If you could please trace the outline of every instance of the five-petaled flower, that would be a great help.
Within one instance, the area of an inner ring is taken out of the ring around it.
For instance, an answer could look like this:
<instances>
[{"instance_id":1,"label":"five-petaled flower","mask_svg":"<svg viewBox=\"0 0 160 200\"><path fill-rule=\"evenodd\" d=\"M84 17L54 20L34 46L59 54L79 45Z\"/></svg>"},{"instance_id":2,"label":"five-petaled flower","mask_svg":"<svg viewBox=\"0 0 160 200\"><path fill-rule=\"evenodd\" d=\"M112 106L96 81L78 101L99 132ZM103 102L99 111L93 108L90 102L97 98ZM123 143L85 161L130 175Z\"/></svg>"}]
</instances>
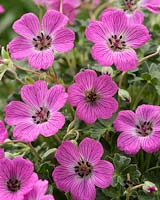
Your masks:
<instances>
[{"instance_id":1,"label":"five-petaled flower","mask_svg":"<svg viewBox=\"0 0 160 200\"><path fill-rule=\"evenodd\" d=\"M78 73L75 77L75 83L69 86L68 91L68 100L71 105L77 107L76 110L76 114L78 118L86 122L87 123L93 123L98 119L96 118L106 119L110 118L115 111L116 113L116 111L118 107L118 103L117 102L113 97L116 93L118 88L116 84L111 78L109 75L100 75L98 78L95 71L89 69Z\"/></svg>"},{"instance_id":2,"label":"five-petaled flower","mask_svg":"<svg viewBox=\"0 0 160 200\"><path fill-rule=\"evenodd\" d=\"M54 56L53 51L63 52L67 52L73 48L74 44L75 35L73 31L69 29L64 27L68 23L68 18L64 15L57 11L53 10L49 10L43 17L42 22L42 26L40 23L37 16L32 13L25 14L18 20L13 24L13 28L16 33L20 35L20 36L12 40L8 45L11 56L13 59L20 60L28 58L29 63L33 68L40 69L46 69L53 64L54 60Z\"/></svg>"},{"instance_id":3,"label":"five-petaled flower","mask_svg":"<svg viewBox=\"0 0 160 200\"><path fill-rule=\"evenodd\" d=\"M24 195L28 193L33 187L38 178L36 173L33 172L34 168L32 163L28 160L26 160L20 157L17 157L12 160L5 158L0 159L0 199L7 200L20 200L24 199Z\"/></svg>"},{"instance_id":4,"label":"five-petaled flower","mask_svg":"<svg viewBox=\"0 0 160 200\"><path fill-rule=\"evenodd\" d=\"M123 11L115 9L110 9L101 17L101 21L91 21L89 25L86 30L86 35L87 39L95 43L92 49L92 57L97 60L100 65L105 66L109 66L113 64L118 68L116 69L123 71L127 71L136 68L138 64L138 61L136 53L134 50L140 47L147 42L150 38L147 28L143 25L139 24L129 24L128 19L126 15Z\"/></svg>"},{"instance_id":5,"label":"five-petaled flower","mask_svg":"<svg viewBox=\"0 0 160 200\"><path fill-rule=\"evenodd\" d=\"M65 122L65 118L58 110L63 107L66 101L68 96L65 92L65 88L61 85L53 85L48 91L47 84L43 81L37 81L33 84L29 84L22 87L21 92L21 96L24 102L16 101L12 101L7 105L5 110L6 114L5 121L10 125L16 125L13 131L13 135L17 140L21 140L26 142L30 142L35 140L39 136L37 135L41 134L46 137L48 137L57 133L59 129L61 129Z\"/></svg>"},{"instance_id":6,"label":"five-petaled flower","mask_svg":"<svg viewBox=\"0 0 160 200\"><path fill-rule=\"evenodd\" d=\"M53 172L53 178L58 188L66 192L70 192L72 196L73 200L94 200L96 196L96 191L95 186L102 188L108 187L112 182L112 177L114 170L113 165L109 162L104 160L100 160L103 154L103 148L100 142L94 140L89 138L84 138L80 143L78 148L72 142L68 141L63 142L56 152L55 156L57 160L61 165L56 167Z\"/></svg>"},{"instance_id":7,"label":"five-petaled flower","mask_svg":"<svg viewBox=\"0 0 160 200\"><path fill-rule=\"evenodd\" d=\"M116 131L121 132L121 133L118 138L117 143L118 148L123 151L127 154L136 154L141 148L145 151L149 153L152 153L157 151L160 147L160 108L159 106L147 105L142 105L137 108L135 114L134 112L129 110L121 111L118 114L118 116L114 122L114 127Z\"/></svg>"}]
</instances>

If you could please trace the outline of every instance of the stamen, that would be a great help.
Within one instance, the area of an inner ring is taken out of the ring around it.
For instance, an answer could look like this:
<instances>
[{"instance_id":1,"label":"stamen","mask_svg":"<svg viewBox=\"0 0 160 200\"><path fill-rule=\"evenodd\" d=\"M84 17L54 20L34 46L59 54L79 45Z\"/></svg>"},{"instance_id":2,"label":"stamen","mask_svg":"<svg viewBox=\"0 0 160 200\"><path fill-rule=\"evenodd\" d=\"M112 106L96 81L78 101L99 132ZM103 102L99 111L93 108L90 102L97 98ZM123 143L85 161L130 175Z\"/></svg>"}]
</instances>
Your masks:
<instances>
[{"instance_id":1,"label":"stamen","mask_svg":"<svg viewBox=\"0 0 160 200\"><path fill-rule=\"evenodd\" d=\"M52 39L49 35L45 36L45 35L42 31L39 36L38 34L35 39L34 37L32 40L32 42L33 44L36 49L40 51L47 49L51 46Z\"/></svg>"},{"instance_id":2,"label":"stamen","mask_svg":"<svg viewBox=\"0 0 160 200\"><path fill-rule=\"evenodd\" d=\"M87 176L91 175L93 167L92 166L89 162L82 159L78 162L77 161L77 165L75 167L74 165L74 170L77 175L82 178Z\"/></svg>"},{"instance_id":3,"label":"stamen","mask_svg":"<svg viewBox=\"0 0 160 200\"><path fill-rule=\"evenodd\" d=\"M34 122L34 123L39 124L46 122L47 122L50 116L50 111L44 107L40 107L39 111L36 111L34 115L33 114L32 118Z\"/></svg>"}]
</instances>

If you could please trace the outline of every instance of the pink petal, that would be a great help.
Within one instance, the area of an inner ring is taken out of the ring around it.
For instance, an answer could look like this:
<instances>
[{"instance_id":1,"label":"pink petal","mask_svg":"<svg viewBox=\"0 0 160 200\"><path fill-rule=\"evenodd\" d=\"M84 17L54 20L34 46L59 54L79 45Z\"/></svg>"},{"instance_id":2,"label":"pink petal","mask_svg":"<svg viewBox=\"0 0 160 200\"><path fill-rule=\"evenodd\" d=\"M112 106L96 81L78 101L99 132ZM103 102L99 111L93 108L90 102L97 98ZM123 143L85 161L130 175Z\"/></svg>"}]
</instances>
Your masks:
<instances>
[{"instance_id":1,"label":"pink petal","mask_svg":"<svg viewBox=\"0 0 160 200\"><path fill-rule=\"evenodd\" d=\"M51 195L45 195L45 196L40 199L42 200L55 200L53 196Z\"/></svg>"},{"instance_id":2,"label":"pink petal","mask_svg":"<svg viewBox=\"0 0 160 200\"><path fill-rule=\"evenodd\" d=\"M112 96L116 94L118 89L118 87L115 82L114 82L110 76L106 75L101 75L98 77L97 78L95 82L95 87L96 91L105 97L108 96Z\"/></svg>"},{"instance_id":3,"label":"pink petal","mask_svg":"<svg viewBox=\"0 0 160 200\"><path fill-rule=\"evenodd\" d=\"M47 85L45 81L43 81L39 80L41 81L37 81L33 84L30 84L26 85L21 88L21 96L24 102L34 108L39 110L40 107L43 106L45 97L47 93L48 90Z\"/></svg>"},{"instance_id":4,"label":"pink petal","mask_svg":"<svg viewBox=\"0 0 160 200\"><path fill-rule=\"evenodd\" d=\"M51 10L47 11L42 20L42 28L45 32L45 33L49 35L54 32L58 29L63 27L67 24L68 20L68 18L66 16L59 12L54 10Z\"/></svg>"},{"instance_id":5,"label":"pink petal","mask_svg":"<svg viewBox=\"0 0 160 200\"><path fill-rule=\"evenodd\" d=\"M13 131L13 137L17 140L23 141L26 142L31 142L37 139L38 135L40 134L39 131L38 127L35 124L27 122L22 122L24 123L21 123L17 125L16 126Z\"/></svg>"},{"instance_id":6,"label":"pink petal","mask_svg":"<svg viewBox=\"0 0 160 200\"><path fill-rule=\"evenodd\" d=\"M75 33L71 30L66 28L62 28L58 30L54 33L54 38L53 47L56 51L61 52L66 52L70 50L74 47Z\"/></svg>"},{"instance_id":7,"label":"pink petal","mask_svg":"<svg viewBox=\"0 0 160 200\"><path fill-rule=\"evenodd\" d=\"M138 10L135 10L135 11L131 13L127 13L128 19L129 22L127 23L132 24L142 24L144 20L144 16L142 12L143 11Z\"/></svg>"},{"instance_id":8,"label":"pink petal","mask_svg":"<svg viewBox=\"0 0 160 200\"><path fill-rule=\"evenodd\" d=\"M74 182L75 177L75 173L74 171L72 172L71 170L67 169L68 168L63 166L59 166L55 168L52 174L53 179L56 184L56 185L59 189L64 191L65 192L69 192L74 185L75 181Z\"/></svg>"},{"instance_id":9,"label":"pink petal","mask_svg":"<svg viewBox=\"0 0 160 200\"><path fill-rule=\"evenodd\" d=\"M3 121L0 120L0 143L4 142L5 140L6 138L7 140L8 134L7 129L6 129L4 124Z\"/></svg>"},{"instance_id":10,"label":"pink petal","mask_svg":"<svg viewBox=\"0 0 160 200\"><path fill-rule=\"evenodd\" d=\"M103 152L103 148L100 142L97 141L93 139L89 138L86 138L82 140L79 145L79 153L82 157L83 158L87 161L92 164L97 164L100 160L101 156L102 158Z\"/></svg>"},{"instance_id":11,"label":"pink petal","mask_svg":"<svg viewBox=\"0 0 160 200\"><path fill-rule=\"evenodd\" d=\"M33 50L33 46L31 42L27 39L23 37L17 37L11 41L8 45L9 51L11 53L11 57L14 59L19 60L27 58L32 52Z\"/></svg>"},{"instance_id":12,"label":"pink petal","mask_svg":"<svg viewBox=\"0 0 160 200\"><path fill-rule=\"evenodd\" d=\"M96 113L94 111L94 106L91 105L91 104L84 101L83 101L79 103L78 104L76 110L76 115L79 119L84 121L85 123L90 124L94 123L97 119Z\"/></svg>"},{"instance_id":13,"label":"pink petal","mask_svg":"<svg viewBox=\"0 0 160 200\"><path fill-rule=\"evenodd\" d=\"M64 86L60 85L55 85L51 87L48 91L45 98L46 105L48 109L53 111L57 111L62 108L65 104L68 96L66 92L65 94L65 90Z\"/></svg>"},{"instance_id":14,"label":"pink petal","mask_svg":"<svg viewBox=\"0 0 160 200\"><path fill-rule=\"evenodd\" d=\"M121 132L127 130L133 130L134 126L135 128L136 117L134 112L129 110L124 110L126 111L121 111L119 112L117 117L115 121L114 122L114 126L115 130Z\"/></svg>"},{"instance_id":15,"label":"pink petal","mask_svg":"<svg viewBox=\"0 0 160 200\"><path fill-rule=\"evenodd\" d=\"M91 180L92 179L80 179L82 180L77 180L71 189L71 195L73 200L95 200L96 196L96 190L94 185Z\"/></svg>"},{"instance_id":16,"label":"pink petal","mask_svg":"<svg viewBox=\"0 0 160 200\"><path fill-rule=\"evenodd\" d=\"M109 186L110 184L111 186L113 173L114 172L114 168L112 164L112 163L109 162L104 160L100 160L94 167L93 172L93 180L96 186L101 188L105 188Z\"/></svg>"},{"instance_id":17,"label":"pink petal","mask_svg":"<svg viewBox=\"0 0 160 200\"><path fill-rule=\"evenodd\" d=\"M51 116L48 121L43 123L39 125L39 128L40 132L43 136L48 137L56 134L59 130L60 129L62 128L65 122L65 119L63 115L59 112L53 112L55 113L51 113Z\"/></svg>"},{"instance_id":18,"label":"pink petal","mask_svg":"<svg viewBox=\"0 0 160 200\"><path fill-rule=\"evenodd\" d=\"M1 147L0 150L0 159L1 159L5 157L5 153L3 149Z\"/></svg>"},{"instance_id":19,"label":"pink petal","mask_svg":"<svg viewBox=\"0 0 160 200\"><path fill-rule=\"evenodd\" d=\"M107 43L106 41L106 44L98 44L100 43L95 44L92 48L92 57L96 60L97 60L100 65L105 66L111 66L113 63L113 52L112 50L108 48Z\"/></svg>"},{"instance_id":20,"label":"pink petal","mask_svg":"<svg viewBox=\"0 0 160 200\"><path fill-rule=\"evenodd\" d=\"M1 4L0 6L0 14L5 12L5 10L3 6Z\"/></svg>"},{"instance_id":21,"label":"pink petal","mask_svg":"<svg viewBox=\"0 0 160 200\"><path fill-rule=\"evenodd\" d=\"M32 39L38 35L39 35L40 29L41 31L39 20L37 16L35 14L31 13L26 13L28 14L25 14L18 20L14 22L13 27L14 31L20 35L27 38Z\"/></svg>"},{"instance_id":22,"label":"pink petal","mask_svg":"<svg viewBox=\"0 0 160 200\"><path fill-rule=\"evenodd\" d=\"M92 88L94 84L95 79L96 81L97 76L96 72L93 70L91 70L87 69L87 70L80 72L76 75L74 79L75 79L75 82L79 84L81 87L82 88L84 88L86 90L92 89Z\"/></svg>"},{"instance_id":23,"label":"pink petal","mask_svg":"<svg viewBox=\"0 0 160 200\"><path fill-rule=\"evenodd\" d=\"M5 120L8 125L15 125L21 123L21 122L30 121L31 119L32 114L31 109L30 107L22 102L18 101L12 101L6 106L5 110L6 114Z\"/></svg>"},{"instance_id":24,"label":"pink petal","mask_svg":"<svg viewBox=\"0 0 160 200\"><path fill-rule=\"evenodd\" d=\"M109 31L103 22L97 21L91 21L85 32L86 38L91 41L95 43L101 43L101 44L103 43L104 44L107 39L107 35Z\"/></svg>"},{"instance_id":25,"label":"pink petal","mask_svg":"<svg viewBox=\"0 0 160 200\"><path fill-rule=\"evenodd\" d=\"M71 166L73 167L79 160L80 158L80 154L79 156L78 151L76 147L73 143L69 141L66 141L62 143L58 148L55 154L55 156L57 160L61 165L65 166ZM64 168L67 169L66 167Z\"/></svg>"},{"instance_id":26,"label":"pink petal","mask_svg":"<svg viewBox=\"0 0 160 200\"><path fill-rule=\"evenodd\" d=\"M75 83L71 85L68 87L68 102L73 106L77 106L80 102L84 100L85 96L85 93L84 88L81 87L81 85Z\"/></svg>"},{"instance_id":27,"label":"pink petal","mask_svg":"<svg viewBox=\"0 0 160 200\"><path fill-rule=\"evenodd\" d=\"M53 50L47 49L49 50L35 51L33 54L33 51L31 55L30 53L28 60L29 60L29 63L33 68L38 69L44 69L44 70L50 67L50 65L51 67L54 61L54 55L52 51Z\"/></svg>"},{"instance_id":28,"label":"pink petal","mask_svg":"<svg viewBox=\"0 0 160 200\"><path fill-rule=\"evenodd\" d=\"M130 131L126 132L122 132L119 136L117 140L117 146L120 150L125 152L127 154L134 154L138 153L138 150L139 152L141 145L140 147L140 143L139 136L135 135L134 131Z\"/></svg>"},{"instance_id":29,"label":"pink petal","mask_svg":"<svg viewBox=\"0 0 160 200\"><path fill-rule=\"evenodd\" d=\"M127 26L127 17L123 11L122 10L114 9L108 9L108 12L104 12L106 13L101 17L101 20L104 24L105 22L105 25L108 29L111 34L114 35L119 35L124 32Z\"/></svg>"},{"instance_id":30,"label":"pink petal","mask_svg":"<svg viewBox=\"0 0 160 200\"><path fill-rule=\"evenodd\" d=\"M144 25L138 24L132 24L132 26L129 26L127 29L125 33L125 37L126 45L132 48L138 48L145 44L150 38L151 37L147 29Z\"/></svg>"},{"instance_id":31,"label":"pink petal","mask_svg":"<svg viewBox=\"0 0 160 200\"><path fill-rule=\"evenodd\" d=\"M126 71L134 69L138 66L138 61L136 53L133 49L127 49L125 50L114 52L113 57L114 63L116 66L118 70L122 71Z\"/></svg>"}]
</instances>

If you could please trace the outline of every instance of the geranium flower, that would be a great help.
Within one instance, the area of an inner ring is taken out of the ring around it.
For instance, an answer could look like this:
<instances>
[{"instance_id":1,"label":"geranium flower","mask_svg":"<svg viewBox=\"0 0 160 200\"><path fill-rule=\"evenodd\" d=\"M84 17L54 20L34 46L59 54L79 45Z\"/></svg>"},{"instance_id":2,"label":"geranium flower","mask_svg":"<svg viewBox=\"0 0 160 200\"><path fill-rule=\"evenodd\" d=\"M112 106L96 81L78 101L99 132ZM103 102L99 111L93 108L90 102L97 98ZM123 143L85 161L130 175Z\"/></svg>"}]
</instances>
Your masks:
<instances>
[{"instance_id":1,"label":"geranium flower","mask_svg":"<svg viewBox=\"0 0 160 200\"><path fill-rule=\"evenodd\" d=\"M118 103L117 102L112 96L116 94L118 88L114 81L107 75L102 75L98 77L97 76L96 72L92 70L86 70L82 72L79 72L75 77L75 83L69 86L68 91L68 100L71 105L77 107L76 110L76 114L78 118L86 122L87 123L93 123L98 119L96 118L106 119L110 118L115 111L116 113L116 111L118 107Z\"/></svg>"},{"instance_id":2,"label":"geranium flower","mask_svg":"<svg viewBox=\"0 0 160 200\"><path fill-rule=\"evenodd\" d=\"M7 139L8 135L7 129L6 129L4 124L3 121L0 120L0 143L2 143L6 140L4 139Z\"/></svg>"},{"instance_id":3,"label":"geranium flower","mask_svg":"<svg viewBox=\"0 0 160 200\"><path fill-rule=\"evenodd\" d=\"M47 11L42 20L42 26L41 26L37 16L32 13L25 14L18 20L13 24L13 28L16 33L20 35L20 36L12 40L8 45L11 56L13 59L20 60L28 58L29 63L33 68L40 69L46 69L53 64L54 60L54 56L53 51L66 52L72 49L74 45L73 43L75 38L75 35L73 31L69 29L64 27L67 24L68 18L64 15L54 10L49 10L51 11Z\"/></svg>"},{"instance_id":4,"label":"geranium flower","mask_svg":"<svg viewBox=\"0 0 160 200\"><path fill-rule=\"evenodd\" d=\"M116 131L121 132L121 133L118 138L117 143L118 148L123 151L127 154L136 154L141 148L145 151L149 153L152 153L157 151L160 147L160 107L149 105L140 105L136 110L134 114L134 112L129 110L121 111L118 114L118 116L114 122L114 127Z\"/></svg>"},{"instance_id":5,"label":"geranium flower","mask_svg":"<svg viewBox=\"0 0 160 200\"><path fill-rule=\"evenodd\" d=\"M46 195L45 193L47 192L48 186L48 182L47 180L41 181L43 180L38 180L34 185L32 190L26 195L24 196L24 200L54 200L53 196L51 195Z\"/></svg>"},{"instance_id":6,"label":"geranium flower","mask_svg":"<svg viewBox=\"0 0 160 200\"><path fill-rule=\"evenodd\" d=\"M33 172L34 168L32 163L28 160L26 160L20 157L18 157L11 160L7 158L0 159L0 199L7 200L22 200L24 199L24 195L28 193L32 189L34 185L37 180L37 175Z\"/></svg>"},{"instance_id":7,"label":"geranium flower","mask_svg":"<svg viewBox=\"0 0 160 200\"><path fill-rule=\"evenodd\" d=\"M101 21L91 21L86 31L86 35L87 39L95 43L92 49L92 57L97 60L100 65L105 66L109 66L113 64L118 68L116 69L123 71L127 71L136 68L138 64L138 61L136 53L134 50L140 47L146 43L150 38L149 32L145 26L140 24L129 24L128 19L125 13L121 10L111 9L101 18Z\"/></svg>"},{"instance_id":8,"label":"geranium flower","mask_svg":"<svg viewBox=\"0 0 160 200\"><path fill-rule=\"evenodd\" d=\"M46 137L56 134L60 128L64 125L65 121L64 117L58 110L63 107L67 99L67 95L63 86L61 85L53 85L48 91L47 84L43 81L36 81L36 83L23 86L21 90L21 96L24 102L16 101L12 101L7 105L5 110L6 114L5 121L10 125L14 125L16 126L13 131L13 135L17 140L21 140L26 142L30 142L35 140L39 136L37 135L41 134Z\"/></svg>"},{"instance_id":9,"label":"geranium flower","mask_svg":"<svg viewBox=\"0 0 160 200\"><path fill-rule=\"evenodd\" d=\"M109 162L104 160L100 160L103 154L103 148L100 142L94 140L89 138L85 138L79 145L77 148L72 142L68 141L63 142L56 152L55 156L57 160L61 165L55 168L52 175L57 187L65 192L70 192L73 200L94 200L96 197L96 191L95 186L102 188L108 187L112 182L112 177L114 170L113 165Z\"/></svg>"},{"instance_id":10,"label":"geranium flower","mask_svg":"<svg viewBox=\"0 0 160 200\"><path fill-rule=\"evenodd\" d=\"M0 14L5 12L5 10L3 6L1 4L0 6Z\"/></svg>"}]
</instances>

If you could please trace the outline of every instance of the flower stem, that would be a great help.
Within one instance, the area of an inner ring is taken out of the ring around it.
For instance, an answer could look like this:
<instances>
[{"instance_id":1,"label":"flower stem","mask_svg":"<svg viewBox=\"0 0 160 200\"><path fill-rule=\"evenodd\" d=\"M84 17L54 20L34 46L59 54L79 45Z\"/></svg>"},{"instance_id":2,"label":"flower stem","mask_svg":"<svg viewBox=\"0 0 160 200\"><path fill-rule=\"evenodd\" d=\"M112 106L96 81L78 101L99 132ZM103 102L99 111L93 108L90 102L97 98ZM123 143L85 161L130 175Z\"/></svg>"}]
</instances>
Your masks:
<instances>
[{"instance_id":1,"label":"flower stem","mask_svg":"<svg viewBox=\"0 0 160 200\"><path fill-rule=\"evenodd\" d=\"M72 65L70 61L69 54L67 53L66 52L65 56L67 63L72 74L74 77L75 73L74 68L73 69Z\"/></svg>"},{"instance_id":2,"label":"flower stem","mask_svg":"<svg viewBox=\"0 0 160 200\"><path fill-rule=\"evenodd\" d=\"M33 153L37 159L37 160L42 161L42 159L39 155L38 153L32 145L31 143L27 143L27 144L30 148Z\"/></svg>"},{"instance_id":3,"label":"flower stem","mask_svg":"<svg viewBox=\"0 0 160 200\"><path fill-rule=\"evenodd\" d=\"M142 96L142 95L148 84L148 82L145 84L144 85L138 94L134 102L133 106L133 110L136 110L134 109L138 106L137 105L139 102Z\"/></svg>"},{"instance_id":4,"label":"flower stem","mask_svg":"<svg viewBox=\"0 0 160 200\"><path fill-rule=\"evenodd\" d=\"M153 57L159 55L160 53L159 51L156 51L156 52L145 57L140 60L139 61L139 66L141 64L148 59Z\"/></svg>"},{"instance_id":5,"label":"flower stem","mask_svg":"<svg viewBox=\"0 0 160 200\"><path fill-rule=\"evenodd\" d=\"M123 87L122 86L123 81L124 77L127 72L125 71L121 73L119 83L119 88Z\"/></svg>"},{"instance_id":6,"label":"flower stem","mask_svg":"<svg viewBox=\"0 0 160 200\"><path fill-rule=\"evenodd\" d=\"M57 134L55 135L54 136L55 140L60 144L61 144L61 140Z\"/></svg>"},{"instance_id":7,"label":"flower stem","mask_svg":"<svg viewBox=\"0 0 160 200\"><path fill-rule=\"evenodd\" d=\"M60 0L60 12L63 13L63 0Z\"/></svg>"}]
</instances>

